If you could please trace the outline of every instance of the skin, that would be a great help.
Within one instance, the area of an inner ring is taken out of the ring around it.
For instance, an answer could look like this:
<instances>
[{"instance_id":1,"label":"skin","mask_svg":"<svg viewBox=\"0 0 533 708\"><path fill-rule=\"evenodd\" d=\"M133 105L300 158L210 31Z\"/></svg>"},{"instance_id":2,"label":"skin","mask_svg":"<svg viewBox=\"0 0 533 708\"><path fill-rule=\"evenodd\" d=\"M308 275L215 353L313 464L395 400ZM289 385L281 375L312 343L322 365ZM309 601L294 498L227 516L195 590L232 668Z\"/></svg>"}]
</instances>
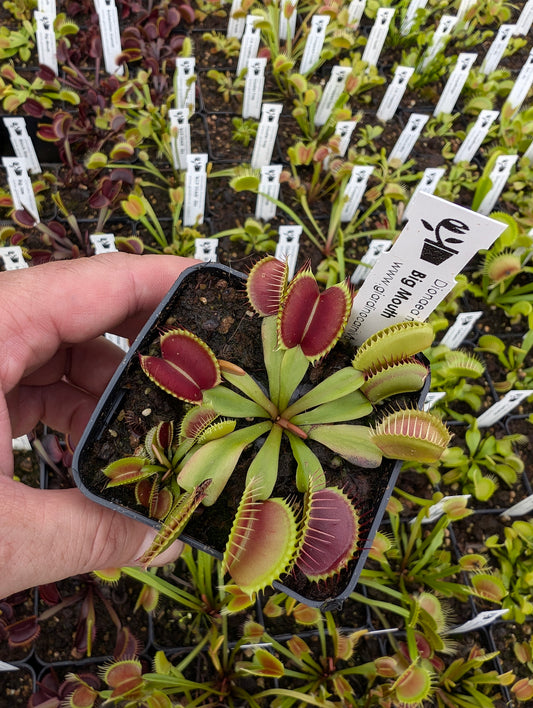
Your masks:
<instances>
[{"instance_id":1,"label":"skin","mask_svg":"<svg viewBox=\"0 0 533 708\"><path fill-rule=\"evenodd\" d=\"M149 546L155 534L154 529L91 502L76 489L39 491L13 480L12 438L28 433L40 420L56 431L71 435L74 445L78 441L101 394L123 356L119 349L100 335L109 332L133 339L182 270L193 264L193 260L170 256L136 256L118 252L79 260L58 262L0 274L0 505L0 569L0 599L23 589L98 569L136 565L136 561ZM157 559L158 566L169 562L179 555L183 544L177 542Z\"/></svg>"}]
</instances>

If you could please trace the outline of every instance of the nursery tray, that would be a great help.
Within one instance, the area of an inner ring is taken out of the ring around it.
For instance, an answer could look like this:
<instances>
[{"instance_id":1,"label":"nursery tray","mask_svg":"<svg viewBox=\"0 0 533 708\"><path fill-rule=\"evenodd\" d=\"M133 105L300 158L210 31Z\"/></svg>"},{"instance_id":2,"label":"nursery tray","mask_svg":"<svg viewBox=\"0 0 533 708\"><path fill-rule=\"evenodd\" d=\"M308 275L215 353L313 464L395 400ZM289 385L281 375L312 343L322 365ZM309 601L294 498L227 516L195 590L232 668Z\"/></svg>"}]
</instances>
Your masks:
<instances>
[{"instance_id":1,"label":"nursery tray","mask_svg":"<svg viewBox=\"0 0 533 708\"><path fill-rule=\"evenodd\" d=\"M183 272L145 325L121 363L101 398L77 447L73 462L74 480L83 493L94 501L156 528L160 527L160 522L149 517L143 507L136 503L132 489L124 487L107 488L103 468L120 457L133 455L148 430L161 421L179 420L190 406L162 391L145 376L140 366L139 354L157 354L160 333L166 329L179 326L192 332L204 340L218 357L238 364L266 388L267 380L261 345L261 319L252 313L244 289L245 275L228 267L217 264L198 264ZM401 463L387 460L377 469L364 469L346 462L318 443L309 443L325 469L328 484L340 486L355 500L360 516L360 534L359 547L354 558L335 580L311 582L296 568L273 584L275 588L308 605L327 610L338 609L355 587L399 474ZM245 484L246 471L257 450L253 444L244 452L223 493L213 506L198 508L181 537L183 541L218 558L222 557L237 506ZM341 340L325 360L310 368L301 385L303 390L334 370L348 365L353 357L353 346ZM296 464L290 452L289 443L283 442L280 455L280 469L273 495L293 499L300 497L295 485ZM421 406L429 388L429 375L422 392L399 398L410 407ZM358 424L372 424L374 415L357 421Z\"/></svg>"}]
</instances>

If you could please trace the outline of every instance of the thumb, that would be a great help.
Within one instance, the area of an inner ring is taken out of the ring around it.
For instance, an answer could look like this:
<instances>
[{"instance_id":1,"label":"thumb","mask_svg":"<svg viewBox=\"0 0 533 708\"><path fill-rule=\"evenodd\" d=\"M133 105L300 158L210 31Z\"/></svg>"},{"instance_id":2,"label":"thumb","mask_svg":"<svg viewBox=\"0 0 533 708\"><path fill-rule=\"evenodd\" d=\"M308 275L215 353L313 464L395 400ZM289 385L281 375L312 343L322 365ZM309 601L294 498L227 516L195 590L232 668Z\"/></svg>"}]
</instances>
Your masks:
<instances>
[{"instance_id":1,"label":"thumb","mask_svg":"<svg viewBox=\"0 0 533 708\"><path fill-rule=\"evenodd\" d=\"M156 530L93 502L76 489L58 490L41 490L32 488L6 477L0 477L0 567L10 570L0 575L0 599L20 590L98 569L136 565L136 561L150 545L156 534ZM182 548L182 543L178 541L156 559L158 566L176 559Z\"/></svg>"}]
</instances>

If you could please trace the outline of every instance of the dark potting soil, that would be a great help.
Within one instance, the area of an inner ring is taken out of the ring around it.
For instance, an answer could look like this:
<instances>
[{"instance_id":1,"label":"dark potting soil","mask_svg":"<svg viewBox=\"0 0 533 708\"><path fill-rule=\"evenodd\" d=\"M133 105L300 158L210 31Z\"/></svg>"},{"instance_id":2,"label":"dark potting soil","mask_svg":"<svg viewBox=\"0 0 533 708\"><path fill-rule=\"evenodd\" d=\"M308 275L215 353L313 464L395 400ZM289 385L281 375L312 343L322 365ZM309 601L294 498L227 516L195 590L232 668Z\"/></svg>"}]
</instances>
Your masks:
<instances>
[{"instance_id":1,"label":"dark potting soil","mask_svg":"<svg viewBox=\"0 0 533 708\"><path fill-rule=\"evenodd\" d=\"M145 337L139 349L142 354L159 354L159 331L176 326L184 327L202 338L220 358L232 361L243 368L266 388L267 382L261 347L261 322L249 308L242 282L239 278L210 268L191 271L184 281L178 299L173 299L160 315L153 333ZM106 479L100 471L113 460L132 455L144 433L161 420L180 420L188 406L167 394L150 382L143 373L136 355L129 362L121 379L120 397L114 412L107 409L87 441L80 462L79 472L84 484L94 493L111 502L129 506L144 517L145 511L135 503L133 491L125 487L106 489ZM366 539L373 517L386 490L394 463L386 460L379 469L367 470L351 465L316 443L310 443L310 447L320 460L326 472L328 484L342 487L354 500L360 515L360 542L356 558L338 578L318 583L309 582L298 569L282 580L292 589L312 600L320 601L339 594L347 584L357 558L366 544ZM257 442L242 455L223 493L213 506L199 508L187 525L184 539L209 546L220 556L223 552L244 486L246 471L258 447ZM334 371L350 364L354 349L340 342L326 359L310 369L301 386L299 394ZM273 496L295 499L300 497L295 488L296 465L288 443L284 441L281 450L278 479ZM367 425L370 420L356 421Z\"/></svg>"}]
</instances>

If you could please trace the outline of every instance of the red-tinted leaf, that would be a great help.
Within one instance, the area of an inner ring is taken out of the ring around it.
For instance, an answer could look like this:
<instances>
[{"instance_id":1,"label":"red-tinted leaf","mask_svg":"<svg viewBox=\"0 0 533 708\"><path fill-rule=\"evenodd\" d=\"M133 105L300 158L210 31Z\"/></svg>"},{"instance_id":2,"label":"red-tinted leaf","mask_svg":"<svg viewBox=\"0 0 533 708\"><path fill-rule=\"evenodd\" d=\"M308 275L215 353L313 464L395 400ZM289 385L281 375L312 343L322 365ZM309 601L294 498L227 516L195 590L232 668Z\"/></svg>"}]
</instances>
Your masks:
<instances>
[{"instance_id":1,"label":"red-tinted leaf","mask_svg":"<svg viewBox=\"0 0 533 708\"><path fill-rule=\"evenodd\" d=\"M131 659L138 655L140 651L140 643L127 627L121 627L117 634L117 638L113 654L114 658L118 660Z\"/></svg>"},{"instance_id":2,"label":"red-tinted leaf","mask_svg":"<svg viewBox=\"0 0 533 708\"><path fill-rule=\"evenodd\" d=\"M113 487L138 481L152 475L153 471L149 469L144 469L147 461L145 459L137 457L126 457L115 461L108 465L103 471L106 476L110 478L109 487Z\"/></svg>"},{"instance_id":3,"label":"red-tinted leaf","mask_svg":"<svg viewBox=\"0 0 533 708\"><path fill-rule=\"evenodd\" d=\"M39 595L41 600L45 602L49 606L53 606L61 602L62 598L60 593L55 583L48 583L50 584L40 585L39 588Z\"/></svg>"},{"instance_id":4,"label":"red-tinted leaf","mask_svg":"<svg viewBox=\"0 0 533 708\"><path fill-rule=\"evenodd\" d=\"M350 312L352 299L351 294L347 287L341 285L330 287L321 294L309 325L301 341L302 350L306 357L311 360L325 355L335 344L344 330Z\"/></svg>"},{"instance_id":5,"label":"red-tinted leaf","mask_svg":"<svg viewBox=\"0 0 533 708\"><path fill-rule=\"evenodd\" d=\"M277 315L283 298L288 278L288 268L287 264L271 256L267 256L254 265L247 279L247 292L250 303L259 315L264 316Z\"/></svg>"},{"instance_id":6,"label":"red-tinted leaf","mask_svg":"<svg viewBox=\"0 0 533 708\"><path fill-rule=\"evenodd\" d=\"M177 366L195 381L202 390L206 390L215 386L220 382L220 376L215 356L206 344L193 334L184 330L173 330L161 336L161 351L163 358Z\"/></svg>"},{"instance_id":7,"label":"red-tinted leaf","mask_svg":"<svg viewBox=\"0 0 533 708\"><path fill-rule=\"evenodd\" d=\"M37 617L31 616L8 625L6 629L9 635L9 639L8 642L11 647L22 647L28 645L38 637L40 632L40 625L38 624Z\"/></svg>"},{"instance_id":8,"label":"red-tinted leaf","mask_svg":"<svg viewBox=\"0 0 533 708\"><path fill-rule=\"evenodd\" d=\"M157 385L168 393L182 400L192 403L201 403L203 395L201 389L197 384L179 371L177 367L158 357L146 356L140 356L140 363L143 370L150 379Z\"/></svg>"},{"instance_id":9,"label":"red-tinted leaf","mask_svg":"<svg viewBox=\"0 0 533 708\"><path fill-rule=\"evenodd\" d=\"M308 271L298 273L289 285L283 307L280 313L279 326L279 334L282 345L287 348L293 348L302 342L307 331L313 314L317 305L320 293L314 276Z\"/></svg>"}]
</instances>

